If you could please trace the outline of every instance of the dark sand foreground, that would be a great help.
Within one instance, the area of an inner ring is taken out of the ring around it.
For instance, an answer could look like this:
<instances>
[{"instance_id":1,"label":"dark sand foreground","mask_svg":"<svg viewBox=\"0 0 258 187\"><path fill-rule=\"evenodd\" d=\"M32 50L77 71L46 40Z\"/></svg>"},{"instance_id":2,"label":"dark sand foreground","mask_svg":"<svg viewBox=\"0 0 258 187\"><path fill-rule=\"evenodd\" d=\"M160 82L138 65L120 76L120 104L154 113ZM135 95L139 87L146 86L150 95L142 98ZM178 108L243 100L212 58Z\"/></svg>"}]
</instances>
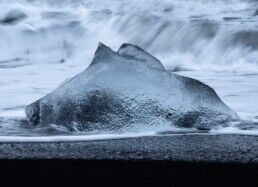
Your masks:
<instances>
[{"instance_id":1,"label":"dark sand foreground","mask_svg":"<svg viewBox=\"0 0 258 187\"><path fill-rule=\"evenodd\" d=\"M176 186L183 186L187 184L194 186L204 185L215 186L229 186L236 184L243 186L256 186L258 182L258 136L236 135L174 135L158 136L97 141L75 142L47 143L0 143L0 171L1 177L0 182L20 184L38 184L39 180L47 185L64 183L81 185L86 183L95 184L122 184L117 181L123 180L124 183L132 185L139 184L176 184ZM13 180L14 175L17 180Z\"/></svg>"},{"instance_id":2,"label":"dark sand foreground","mask_svg":"<svg viewBox=\"0 0 258 187\"><path fill-rule=\"evenodd\" d=\"M134 138L103 140L94 141L76 142L46 143L0 143L0 158L3 159L88 159L86 160L95 159L138 160L163 160L176 161L213 162L226 163L230 162L241 163L258 163L258 136L242 135L211 135L203 134L199 135L175 135L155 136Z\"/></svg>"}]
</instances>

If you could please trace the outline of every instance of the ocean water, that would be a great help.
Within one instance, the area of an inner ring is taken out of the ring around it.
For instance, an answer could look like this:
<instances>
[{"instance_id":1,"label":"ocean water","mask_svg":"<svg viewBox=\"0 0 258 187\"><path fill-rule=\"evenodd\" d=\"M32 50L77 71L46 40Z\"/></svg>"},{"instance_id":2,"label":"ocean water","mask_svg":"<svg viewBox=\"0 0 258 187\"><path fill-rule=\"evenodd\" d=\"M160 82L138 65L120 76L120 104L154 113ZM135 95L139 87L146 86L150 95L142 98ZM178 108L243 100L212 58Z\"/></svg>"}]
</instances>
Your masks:
<instances>
[{"instance_id":1,"label":"ocean water","mask_svg":"<svg viewBox=\"0 0 258 187\"><path fill-rule=\"evenodd\" d=\"M0 0L0 6L0 134L0 141L8 140L27 141L33 141L27 138L38 136L38 141L56 141L68 136L85 134L76 130L72 132L63 127L53 125L32 127L28 126L25 118L24 109L26 105L40 98L54 89L62 82L84 70L90 63L99 41L116 50L123 43L129 42L140 46L161 60L165 67L172 72L200 80L213 87L224 102L239 114L242 120L227 127L214 129L207 133L234 133L258 135L258 1L252 0L147 0L13 0ZM152 129L131 129L126 132L102 132L99 138L108 137L121 137L151 135L163 131L175 132L179 134L190 133L202 133L194 129L179 129L174 127L168 128L157 127ZM94 138L101 132L90 132L84 140ZM19 19L6 21L7 16L18 15ZM45 136L51 136L52 138L43 139Z\"/></svg>"}]
</instances>

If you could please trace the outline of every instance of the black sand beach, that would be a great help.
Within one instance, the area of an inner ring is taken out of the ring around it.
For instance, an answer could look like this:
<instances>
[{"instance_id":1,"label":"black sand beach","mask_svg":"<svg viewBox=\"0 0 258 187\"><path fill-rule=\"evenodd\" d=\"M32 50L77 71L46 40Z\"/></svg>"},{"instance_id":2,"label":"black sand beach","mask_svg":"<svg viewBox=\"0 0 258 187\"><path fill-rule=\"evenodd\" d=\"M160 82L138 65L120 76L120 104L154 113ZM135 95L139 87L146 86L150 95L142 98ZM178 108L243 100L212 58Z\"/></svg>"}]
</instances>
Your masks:
<instances>
[{"instance_id":1,"label":"black sand beach","mask_svg":"<svg viewBox=\"0 0 258 187\"><path fill-rule=\"evenodd\" d=\"M213 186L228 186L235 184L242 186L256 186L257 182L258 164L258 137L245 135L204 135L172 135L134 138L109 140L78 142L42 143L1 143L0 146L1 168L0 166L1 182L8 184L24 184L22 185L45 183L49 185L63 184L67 185L78 184L76 185L89 184L120 184L122 187L125 183L133 186L137 184L169 184L179 186L189 185L194 186L206 185Z\"/></svg>"},{"instance_id":2,"label":"black sand beach","mask_svg":"<svg viewBox=\"0 0 258 187\"><path fill-rule=\"evenodd\" d=\"M0 159L73 159L100 160L104 159L113 160L160 160L179 161L202 162L209 162L226 163L230 162L241 163L258 163L258 136L242 135L211 135L203 134L189 135L175 135L155 136L134 138L103 140L94 141L76 142L44 143L0 143Z\"/></svg>"}]
</instances>

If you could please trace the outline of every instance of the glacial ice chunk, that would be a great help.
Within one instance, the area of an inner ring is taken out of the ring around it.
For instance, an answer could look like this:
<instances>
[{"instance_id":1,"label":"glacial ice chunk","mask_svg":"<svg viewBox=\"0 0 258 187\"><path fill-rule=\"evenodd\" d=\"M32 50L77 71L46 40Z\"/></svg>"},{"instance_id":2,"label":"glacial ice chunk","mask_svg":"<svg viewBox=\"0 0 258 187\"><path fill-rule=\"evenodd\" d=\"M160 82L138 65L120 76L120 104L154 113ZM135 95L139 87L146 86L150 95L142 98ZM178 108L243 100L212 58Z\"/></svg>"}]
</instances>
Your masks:
<instances>
[{"instance_id":1,"label":"glacial ice chunk","mask_svg":"<svg viewBox=\"0 0 258 187\"><path fill-rule=\"evenodd\" d=\"M79 125L81 130L89 131L92 130L116 130L138 126L145 125L152 127L158 124L182 127L193 127L203 129L208 129L219 125L226 126L231 121L239 120L238 115L227 106L221 100L213 89L200 81L174 74L166 70L160 61L139 47L131 44L123 44L117 52L100 43L90 66L85 70L79 74L65 82L49 94L26 107L26 115L28 120L32 125L52 123L69 127L75 124Z\"/></svg>"}]
</instances>

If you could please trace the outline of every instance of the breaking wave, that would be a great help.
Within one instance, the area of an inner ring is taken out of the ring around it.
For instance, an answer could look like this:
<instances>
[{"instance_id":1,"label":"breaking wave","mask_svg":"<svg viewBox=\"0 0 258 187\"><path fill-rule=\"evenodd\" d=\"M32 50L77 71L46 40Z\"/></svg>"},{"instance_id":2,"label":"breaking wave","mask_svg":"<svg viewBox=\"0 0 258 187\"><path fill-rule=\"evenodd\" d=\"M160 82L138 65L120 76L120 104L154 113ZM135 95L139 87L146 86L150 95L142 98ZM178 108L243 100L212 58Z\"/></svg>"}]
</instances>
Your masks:
<instances>
[{"instance_id":1,"label":"breaking wave","mask_svg":"<svg viewBox=\"0 0 258 187\"><path fill-rule=\"evenodd\" d=\"M77 62L85 64L92 55L98 42L101 41L116 49L122 43L129 42L139 45L161 59L167 68L173 71L184 70L202 70L243 73L258 73L258 25L257 1L245 0L179 0L173 1L161 0L109 0L105 1L95 0L2 0L0 4L1 10L0 17L1 21L0 28L0 47L1 51L0 58L0 66L6 68L23 64L40 63L61 63L66 62L70 63Z\"/></svg>"}]
</instances>

